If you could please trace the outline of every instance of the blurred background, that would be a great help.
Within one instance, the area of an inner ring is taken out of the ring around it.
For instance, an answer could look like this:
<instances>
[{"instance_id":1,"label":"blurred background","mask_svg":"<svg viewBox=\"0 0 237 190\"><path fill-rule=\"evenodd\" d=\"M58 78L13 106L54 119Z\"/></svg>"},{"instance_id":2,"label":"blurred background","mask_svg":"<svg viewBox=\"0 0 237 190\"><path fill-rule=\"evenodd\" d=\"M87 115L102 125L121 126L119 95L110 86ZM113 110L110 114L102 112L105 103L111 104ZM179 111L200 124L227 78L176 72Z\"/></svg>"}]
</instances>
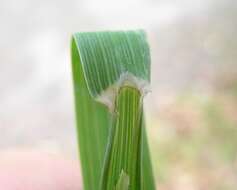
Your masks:
<instances>
[{"instance_id":1,"label":"blurred background","mask_svg":"<svg viewBox=\"0 0 237 190\"><path fill-rule=\"evenodd\" d=\"M74 159L78 158L75 130L72 83L71 79L70 50L70 40L72 33L82 31L134 29L141 28L146 30L151 48L152 64L152 92L145 98L146 106L147 126L156 181L159 190L237 190L237 184L237 36L237 0L122 0L118 1L108 0L71 0L65 1L57 0L0 0L0 148L0 152L11 149L29 148L42 151L62 154Z\"/></svg>"}]
</instances>

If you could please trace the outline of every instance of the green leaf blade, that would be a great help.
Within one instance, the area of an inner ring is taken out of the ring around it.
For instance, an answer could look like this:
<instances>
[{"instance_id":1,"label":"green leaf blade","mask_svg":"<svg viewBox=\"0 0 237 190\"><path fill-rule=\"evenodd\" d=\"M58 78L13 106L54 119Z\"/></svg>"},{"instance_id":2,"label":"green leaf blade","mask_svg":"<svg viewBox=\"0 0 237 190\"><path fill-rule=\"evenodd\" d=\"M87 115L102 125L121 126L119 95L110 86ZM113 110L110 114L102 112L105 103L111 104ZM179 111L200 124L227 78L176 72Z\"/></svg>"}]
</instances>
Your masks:
<instances>
[{"instance_id":1,"label":"green leaf blade","mask_svg":"<svg viewBox=\"0 0 237 190\"><path fill-rule=\"evenodd\" d=\"M90 32L86 33L78 33L74 35L74 38L77 43L78 49L80 53L81 62L90 93L94 97L98 96L103 91L118 81L122 73L130 73L139 78L149 81L150 79L150 60L149 47L145 39L145 35L143 31L137 30L139 31L130 31L126 32L122 31L114 32L100 32L94 33ZM148 63L145 66L144 63Z\"/></svg>"},{"instance_id":2,"label":"green leaf blade","mask_svg":"<svg viewBox=\"0 0 237 190\"><path fill-rule=\"evenodd\" d=\"M110 117L106 107L99 103L94 100L89 93L80 61L79 55L74 40L72 43L72 61L74 86L75 102L78 140L79 146L81 163L84 185L84 190L94 189L98 189L104 157L104 153L106 148L108 135L109 131L110 121ZM101 131L100 126L104 126Z\"/></svg>"}]
</instances>

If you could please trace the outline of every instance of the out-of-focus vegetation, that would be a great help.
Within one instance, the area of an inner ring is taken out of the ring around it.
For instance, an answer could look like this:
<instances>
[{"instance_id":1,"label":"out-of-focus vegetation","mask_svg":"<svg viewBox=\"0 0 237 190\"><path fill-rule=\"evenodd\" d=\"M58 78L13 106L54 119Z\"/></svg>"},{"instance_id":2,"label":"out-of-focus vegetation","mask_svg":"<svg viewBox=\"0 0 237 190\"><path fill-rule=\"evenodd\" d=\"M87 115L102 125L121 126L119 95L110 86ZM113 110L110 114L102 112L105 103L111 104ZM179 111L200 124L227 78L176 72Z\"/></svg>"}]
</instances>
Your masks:
<instances>
[{"instance_id":1,"label":"out-of-focus vegetation","mask_svg":"<svg viewBox=\"0 0 237 190\"><path fill-rule=\"evenodd\" d=\"M211 94L207 95L199 94L191 92L187 92L176 96L171 103L161 108L156 118L152 120L151 139L152 150L154 157L155 168L159 189L164 190L187 190L236 190L237 186L237 75L229 73L229 75L220 75L217 79L215 88Z\"/></svg>"}]
</instances>

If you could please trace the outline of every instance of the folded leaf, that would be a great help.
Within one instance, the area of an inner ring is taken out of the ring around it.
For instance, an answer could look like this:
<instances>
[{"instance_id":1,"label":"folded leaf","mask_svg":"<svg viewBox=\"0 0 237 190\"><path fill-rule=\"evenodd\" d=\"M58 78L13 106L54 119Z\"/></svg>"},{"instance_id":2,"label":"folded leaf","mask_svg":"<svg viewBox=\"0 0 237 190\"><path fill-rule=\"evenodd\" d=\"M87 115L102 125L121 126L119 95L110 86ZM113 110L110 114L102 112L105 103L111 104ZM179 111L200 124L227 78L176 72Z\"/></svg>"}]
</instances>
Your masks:
<instances>
[{"instance_id":1,"label":"folded leaf","mask_svg":"<svg viewBox=\"0 0 237 190\"><path fill-rule=\"evenodd\" d=\"M149 48L143 31L122 31L120 32L112 32L78 33L72 36L72 62L74 86L78 137L81 163L84 185L84 190L114 190L115 188L124 187L129 178L128 190L137 190L142 189L151 190L155 189L151 166L143 119L143 112L142 103L143 97L147 91L147 87L150 79L150 61ZM123 172L127 174L125 179Z\"/></svg>"}]
</instances>

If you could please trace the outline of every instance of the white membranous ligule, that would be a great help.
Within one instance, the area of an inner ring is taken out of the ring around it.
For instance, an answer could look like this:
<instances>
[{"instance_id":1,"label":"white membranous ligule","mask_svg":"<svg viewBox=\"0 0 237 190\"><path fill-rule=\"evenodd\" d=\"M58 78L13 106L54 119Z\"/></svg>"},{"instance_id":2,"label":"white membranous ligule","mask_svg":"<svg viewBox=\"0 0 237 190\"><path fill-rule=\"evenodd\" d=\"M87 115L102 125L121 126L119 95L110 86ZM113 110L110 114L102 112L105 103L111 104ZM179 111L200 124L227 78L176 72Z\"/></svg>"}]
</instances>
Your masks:
<instances>
[{"instance_id":1,"label":"white membranous ligule","mask_svg":"<svg viewBox=\"0 0 237 190\"><path fill-rule=\"evenodd\" d=\"M143 98L147 93L148 93L151 91L149 82L143 79L141 79L137 77L130 73L126 72L121 74L117 82L112 85L106 89L107 90L102 91L100 95L96 97L96 101L97 101L107 106L110 111L113 112L114 109L115 99L117 95L120 88L124 86L127 86L132 87L139 90L140 93Z\"/></svg>"}]
</instances>

